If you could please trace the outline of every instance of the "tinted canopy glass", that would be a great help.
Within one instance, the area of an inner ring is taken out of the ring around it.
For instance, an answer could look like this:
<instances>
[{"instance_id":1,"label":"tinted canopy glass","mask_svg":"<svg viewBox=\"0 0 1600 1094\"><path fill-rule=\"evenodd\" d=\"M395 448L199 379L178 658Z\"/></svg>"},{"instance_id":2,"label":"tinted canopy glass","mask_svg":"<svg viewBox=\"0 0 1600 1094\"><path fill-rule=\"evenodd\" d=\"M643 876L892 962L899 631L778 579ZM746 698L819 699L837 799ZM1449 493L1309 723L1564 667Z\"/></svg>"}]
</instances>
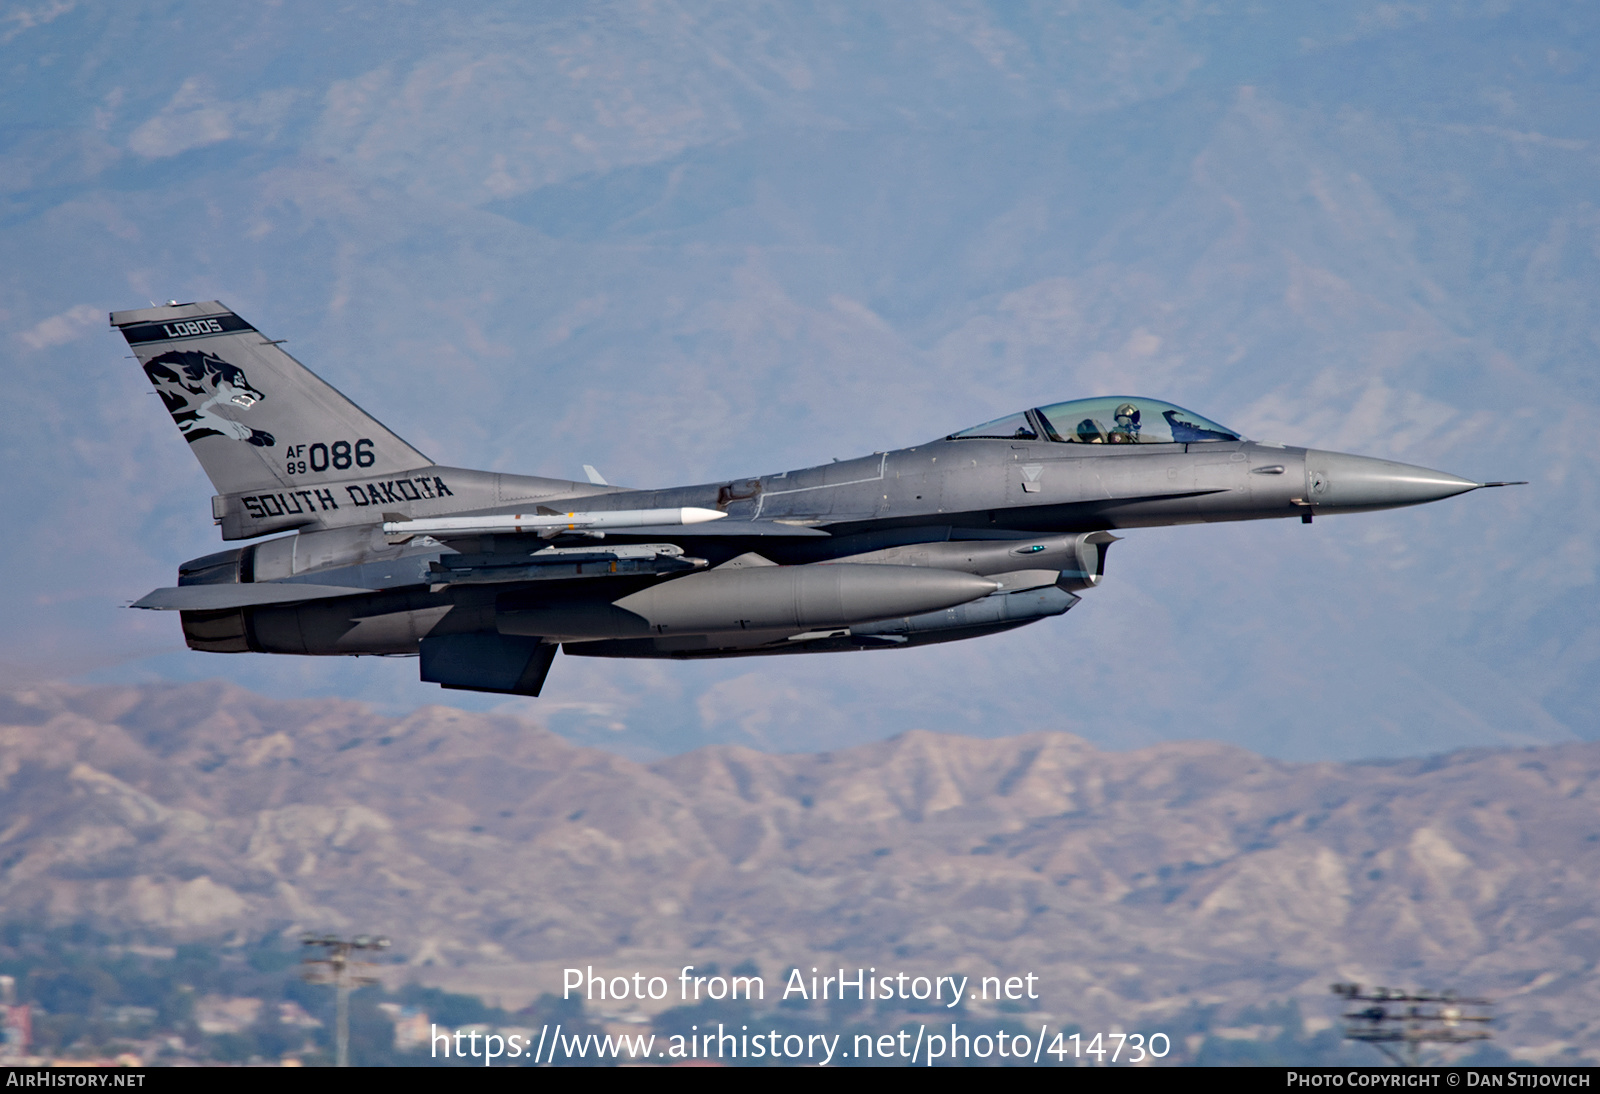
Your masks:
<instances>
[{"instance_id":1,"label":"tinted canopy glass","mask_svg":"<svg viewBox=\"0 0 1600 1094\"><path fill-rule=\"evenodd\" d=\"M1026 440L1039 440L1037 431L1026 412L1018 412L1007 416L951 435L949 439L972 439L976 438Z\"/></svg>"},{"instance_id":2,"label":"tinted canopy glass","mask_svg":"<svg viewBox=\"0 0 1600 1094\"><path fill-rule=\"evenodd\" d=\"M1034 413L1050 440L1063 443L1160 444L1241 440L1237 433L1173 404L1141 397L1105 397L1060 403L1036 409Z\"/></svg>"}]
</instances>

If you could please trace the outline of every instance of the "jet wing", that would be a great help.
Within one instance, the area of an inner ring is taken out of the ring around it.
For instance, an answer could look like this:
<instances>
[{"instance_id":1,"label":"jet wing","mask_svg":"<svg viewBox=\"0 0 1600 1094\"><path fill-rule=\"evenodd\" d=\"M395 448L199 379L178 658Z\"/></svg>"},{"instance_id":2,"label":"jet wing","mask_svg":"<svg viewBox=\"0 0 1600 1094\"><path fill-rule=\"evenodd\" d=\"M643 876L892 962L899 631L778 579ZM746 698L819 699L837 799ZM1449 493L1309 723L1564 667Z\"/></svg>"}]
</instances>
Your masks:
<instances>
[{"instance_id":1,"label":"jet wing","mask_svg":"<svg viewBox=\"0 0 1600 1094\"><path fill-rule=\"evenodd\" d=\"M130 606L136 608L159 610L197 611L220 610L272 604L280 604L362 594L375 591L367 588L289 582L285 583L261 583L193 585L156 589Z\"/></svg>"}]
</instances>

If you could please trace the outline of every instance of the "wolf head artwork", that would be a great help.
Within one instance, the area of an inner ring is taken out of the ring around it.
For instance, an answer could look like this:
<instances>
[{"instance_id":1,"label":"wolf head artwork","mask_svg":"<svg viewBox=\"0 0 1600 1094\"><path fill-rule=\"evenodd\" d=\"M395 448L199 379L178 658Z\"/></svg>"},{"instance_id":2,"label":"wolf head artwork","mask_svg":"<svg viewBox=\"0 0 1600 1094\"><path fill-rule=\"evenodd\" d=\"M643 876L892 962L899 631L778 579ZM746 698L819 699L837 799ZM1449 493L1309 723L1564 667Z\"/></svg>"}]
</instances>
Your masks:
<instances>
[{"instance_id":1,"label":"wolf head artwork","mask_svg":"<svg viewBox=\"0 0 1600 1094\"><path fill-rule=\"evenodd\" d=\"M224 436L262 447L273 447L276 439L270 434L216 412L223 407L248 410L266 397L252 386L242 370L211 353L192 351L170 351L151 359L143 368L189 443L208 436Z\"/></svg>"}]
</instances>

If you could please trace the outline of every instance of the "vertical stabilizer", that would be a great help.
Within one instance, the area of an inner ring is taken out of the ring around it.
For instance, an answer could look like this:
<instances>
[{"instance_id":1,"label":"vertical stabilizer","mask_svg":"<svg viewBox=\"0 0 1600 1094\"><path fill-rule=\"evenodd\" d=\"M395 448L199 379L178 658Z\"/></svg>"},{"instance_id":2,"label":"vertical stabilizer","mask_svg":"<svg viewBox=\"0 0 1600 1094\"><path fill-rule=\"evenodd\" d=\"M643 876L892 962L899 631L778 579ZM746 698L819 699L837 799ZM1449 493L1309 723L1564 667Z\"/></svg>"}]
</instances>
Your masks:
<instances>
[{"instance_id":1,"label":"vertical stabilizer","mask_svg":"<svg viewBox=\"0 0 1600 1094\"><path fill-rule=\"evenodd\" d=\"M433 463L217 301L210 301L111 313L110 323L119 328L219 495L306 488L359 476L379 476L429 466Z\"/></svg>"}]
</instances>

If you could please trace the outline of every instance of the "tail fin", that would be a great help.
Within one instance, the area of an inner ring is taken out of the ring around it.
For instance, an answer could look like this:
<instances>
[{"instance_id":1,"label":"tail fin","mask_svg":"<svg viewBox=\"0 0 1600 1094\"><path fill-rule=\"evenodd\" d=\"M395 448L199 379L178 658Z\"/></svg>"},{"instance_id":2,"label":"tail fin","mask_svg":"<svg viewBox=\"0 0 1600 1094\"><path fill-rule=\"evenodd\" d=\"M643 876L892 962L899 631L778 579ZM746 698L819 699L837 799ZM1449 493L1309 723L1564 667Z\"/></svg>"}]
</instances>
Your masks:
<instances>
[{"instance_id":1,"label":"tail fin","mask_svg":"<svg viewBox=\"0 0 1600 1094\"><path fill-rule=\"evenodd\" d=\"M432 465L429 460L217 301L210 301L111 313L110 324L120 329L220 496L304 486L362 476L377 476Z\"/></svg>"}]
</instances>

